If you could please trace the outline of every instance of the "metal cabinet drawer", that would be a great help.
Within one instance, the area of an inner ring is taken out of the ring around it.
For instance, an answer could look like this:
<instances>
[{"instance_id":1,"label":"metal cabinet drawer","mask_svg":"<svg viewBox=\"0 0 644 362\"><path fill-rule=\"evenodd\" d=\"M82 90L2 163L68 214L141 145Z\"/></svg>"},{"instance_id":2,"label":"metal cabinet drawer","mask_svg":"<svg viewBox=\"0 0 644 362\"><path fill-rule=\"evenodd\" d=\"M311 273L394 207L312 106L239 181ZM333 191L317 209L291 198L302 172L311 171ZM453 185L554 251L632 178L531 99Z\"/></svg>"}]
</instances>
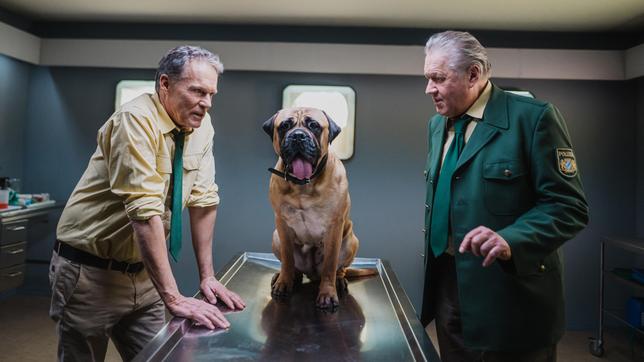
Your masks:
<instances>
[{"instance_id":1,"label":"metal cabinet drawer","mask_svg":"<svg viewBox=\"0 0 644 362\"><path fill-rule=\"evenodd\" d=\"M24 263L26 255L26 242L21 242L0 247L0 268L3 268L15 265Z\"/></svg>"},{"instance_id":2,"label":"metal cabinet drawer","mask_svg":"<svg viewBox=\"0 0 644 362\"><path fill-rule=\"evenodd\" d=\"M28 220L20 220L7 223L3 223L0 232L0 245L12 244L14 243L26 241L27 230L27 226Z\"/></svg>"},{"instance_id":3,"label":"metal cabinet drawer","mask_svg":"<svg viewBox=\"0 0 644 362\"><path fill-rule=\"evenodd\" d=\"M25 274L25 264L21 264L12 267L0 269L0 291L2 291L18 287L23 283Z\"/></svg>"}]
</instances>

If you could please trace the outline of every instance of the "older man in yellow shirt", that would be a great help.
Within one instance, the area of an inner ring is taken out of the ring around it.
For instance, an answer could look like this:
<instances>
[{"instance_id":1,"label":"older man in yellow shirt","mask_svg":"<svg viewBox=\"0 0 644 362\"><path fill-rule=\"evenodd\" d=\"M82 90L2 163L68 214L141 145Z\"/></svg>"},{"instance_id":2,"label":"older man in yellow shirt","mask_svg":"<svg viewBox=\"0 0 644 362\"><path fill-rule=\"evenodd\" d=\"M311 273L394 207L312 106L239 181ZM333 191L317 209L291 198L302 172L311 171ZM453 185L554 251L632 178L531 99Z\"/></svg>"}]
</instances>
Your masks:
<instances>
[{"instance_id":1,"label":"older man in yellow shirt","mask_svg":"<svg viewBox=\"0 0 644 362\"><path fill-rule=\"evenodd\" d=\"M230 324L215 305L218 298L232 309L243 309L245 305L241 298L216 280L212 260L212 242L218 202L218 188L214 180L213 129L208 111L217 89L218 76L224 71L218 57L205 49L182 45L172 50L160 61L156 77L156 93L143 95L124 105L111 116L98 132L96 149L85 172L70 197L59 222L50 271L52 294L50 316L56 321L59 337L58 360L103 360L110 337L124 360L131 360L163 325L165 312L164 304L173 315L188 318L209 328L227 328ZM189 210L193 244L200 275L200 288L206 300L191 299L180 294L169 264L166 237L174 226L171 254L177 259L180 249L180 234L181 209L187 206Z\"/></svg>"}]
</instances>

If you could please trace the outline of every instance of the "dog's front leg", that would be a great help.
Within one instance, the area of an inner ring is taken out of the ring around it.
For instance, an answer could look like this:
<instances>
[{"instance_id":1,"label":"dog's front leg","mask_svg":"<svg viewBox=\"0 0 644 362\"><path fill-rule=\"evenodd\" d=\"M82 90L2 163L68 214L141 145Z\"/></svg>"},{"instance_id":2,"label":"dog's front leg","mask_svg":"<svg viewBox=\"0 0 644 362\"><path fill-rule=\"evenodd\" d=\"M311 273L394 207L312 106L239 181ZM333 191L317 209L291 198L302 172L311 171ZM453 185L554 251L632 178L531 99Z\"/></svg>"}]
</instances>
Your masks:
<instances>
[{"instance_id":1,"label":"dog's front leg","mask_svg":"<svg viewBox=\"0 0 644 362\"><path fill-rule=\"evenodd\" d=\"M276 227L279 239L280 239L279 250L281 265L280 271L273 280L271 293L273 297L280 298L287 297L291 292L293 288L293 283L295 274L294 265L294 235L292 231L284 222L281 217L276 217Z\"/></svg>"},{"instance_id":2,"label":"dog's front leg","mask_svg":"<svg viewBox=\"0 0 644 362\"><path fill-rule=\"evenodd\" d=\"M319 293L316 302L317 308L334 309L338 307L339 303L336 287L336 275L338 268L339 258L342 239L342 234L343 226L341 220L336 220L326 235L323 242L324 246L324 257L322 265L321 278L319 288Z\"/></svg>"}]
</instances>

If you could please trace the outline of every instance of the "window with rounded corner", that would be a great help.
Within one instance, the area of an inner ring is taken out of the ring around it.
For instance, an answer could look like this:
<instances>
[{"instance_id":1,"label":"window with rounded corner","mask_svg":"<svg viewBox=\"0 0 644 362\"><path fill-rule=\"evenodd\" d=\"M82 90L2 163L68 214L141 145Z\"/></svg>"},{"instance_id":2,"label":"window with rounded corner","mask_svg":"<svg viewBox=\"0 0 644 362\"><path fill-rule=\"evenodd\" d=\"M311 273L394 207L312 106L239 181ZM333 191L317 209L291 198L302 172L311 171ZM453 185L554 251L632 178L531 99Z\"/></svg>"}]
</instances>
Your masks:
<instances>
[{"instance_id":1,"label":"window with rounded corner","mask_svg":"<svg viewBox=\"0 0 644 362\"><path fill-rule=\"evenodd\" d=\"M283 90L283 108L296 107L311 107L318 108L326 112L329 116L341 129L341 131L337 138L333 141L330 147L339 158L343 160L353 157L354 147L355 121L355 92L351 87L343 86L290 85Z\"/></svg>"},{"instance_id":2,"label":"window with rounded corner","mask_svg":"<svg viewBox=\"0 0 644 362\"><path fill-rule=\"evenodd\" d=\"M131 80L122 80L117 84L116 89L115 106L115 110L119 108L124 104L145 93L149 93L153 94L155 91L155 81Z\"/></svg>"},{"instance_id":3,"label":"window with rounded corner","mask_svg":"<svg viewBox=\"0 0 644 362\"><path fill-rule=\"evenodd\" d=\"M525 90L521 90L511 89L512 90L506 89L505 91L509 93L511 93L527 97L531 98L535 98L533 93L529 91Z\"/></svg>"}]
</instances>

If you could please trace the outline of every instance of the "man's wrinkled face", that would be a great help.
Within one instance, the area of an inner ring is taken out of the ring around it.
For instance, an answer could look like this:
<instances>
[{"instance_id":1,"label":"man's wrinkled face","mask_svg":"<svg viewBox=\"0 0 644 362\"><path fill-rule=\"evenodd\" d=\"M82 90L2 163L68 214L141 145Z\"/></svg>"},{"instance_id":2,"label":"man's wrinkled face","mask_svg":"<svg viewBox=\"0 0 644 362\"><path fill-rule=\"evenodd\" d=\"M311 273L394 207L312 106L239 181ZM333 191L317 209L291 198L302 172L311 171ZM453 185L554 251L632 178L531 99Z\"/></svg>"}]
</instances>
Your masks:
<instances>
[{"instance_id":1,"label":"man's wrinkled face","mask_svg":"<svg viewBox=\"0 0 644 362\"><path fill-rule=\"evenodd\" d=\"M466 112L470 105L471 101L470 91L471 87L467 72L458 72L449 66L449 54L444 51L436 50L426 55L424 66L424 74L427 80L426 94L431 95L434 102L437 113L450 118L456 117Z\"/></svg>"},{"instance_id":2,"label":"man's wrinkled face","mask_svg":"<svg viewBox=\"0 0 644 362\"><path fill-rule=\"evenodd\" d=\"M181 128L197 128L201 126L201 122L212 105L212 99L217 92L218 78L218 73L212 65L204 60L191 60L185 66L182 74L179 79L171 79L165 74L160 76L159 96L166 110L174 122Z\"/></svg>"}]
</instances>

